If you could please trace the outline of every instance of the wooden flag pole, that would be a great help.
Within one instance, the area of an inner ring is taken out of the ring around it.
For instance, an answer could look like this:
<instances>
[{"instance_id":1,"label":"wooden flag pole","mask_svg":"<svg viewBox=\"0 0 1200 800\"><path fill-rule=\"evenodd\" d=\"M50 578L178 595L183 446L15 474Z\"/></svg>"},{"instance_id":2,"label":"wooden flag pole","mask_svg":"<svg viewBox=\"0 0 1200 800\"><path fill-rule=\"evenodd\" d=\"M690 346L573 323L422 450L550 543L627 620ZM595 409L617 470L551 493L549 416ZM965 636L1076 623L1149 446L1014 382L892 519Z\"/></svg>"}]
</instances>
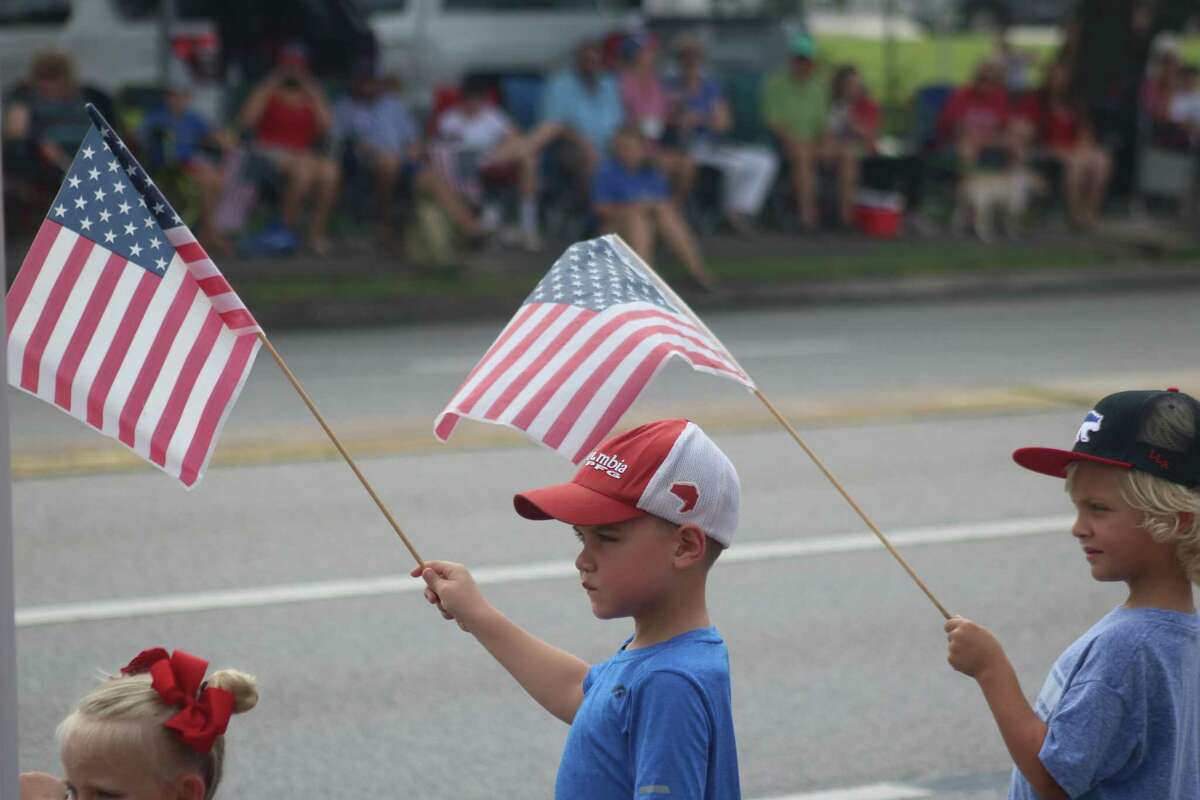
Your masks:
<instances>
[{"instance_id":1,"label":"wooden flag pole","mask_svg":"<svg viewBox=\"0 0 1200 800\"><path fill-rule=\"evenodd\" d=\"M801 437L795 429L759 389L755 388L752 393L757 397L804 451L822 473L832 484L928 598L946 620L952 616L948 611L888 539L830 471L823 462Z\"/></svg>"},{"instance_id":2,"label":"wooden flag pole","mask_svg":"<svg viewBox=\"0 0 1200 800\"><path fill-rule=\"evenodd\" d=\"M419 566L423 569L425 564L408 538L390 512L321 414L295 375L264 333L260 331L257 335L262 344L274 359L286 377L332 442L401 540Z\"/></svg>"},{"instance_id":3,"label":"wooden flag pole","mask_svg":"<svg viewBox=\"0 0 1200 800\"><path fill-rule=\"evenodd\" d=\"M752 392L791 436L848 503L933 604L946 620L952 616L887 538L808 445L795 429L761 391L756 385ZM720 346L728 360L748 375L728 350L684 300L630 247L616 234L607 237L632 260L643 268L665 295L683 311Z\"/></svg>"}]
</instances>

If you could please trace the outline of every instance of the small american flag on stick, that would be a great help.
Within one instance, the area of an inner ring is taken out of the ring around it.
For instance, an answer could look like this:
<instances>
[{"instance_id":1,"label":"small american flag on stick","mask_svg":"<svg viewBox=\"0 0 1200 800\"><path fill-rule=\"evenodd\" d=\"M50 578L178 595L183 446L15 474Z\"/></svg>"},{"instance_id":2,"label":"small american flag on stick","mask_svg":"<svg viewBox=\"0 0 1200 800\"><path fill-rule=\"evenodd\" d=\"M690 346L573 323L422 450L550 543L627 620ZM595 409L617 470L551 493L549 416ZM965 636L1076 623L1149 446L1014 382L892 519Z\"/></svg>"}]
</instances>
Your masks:
<instances>
[{"instance_id":1,"label":"small american flag on stick","mask_svg":"<svg viewBox=\"0 0 1200 800\"><path fill-rule=\"evenodd\" d=\"M50 403L122 443L190 488L203 474L223 424L251 368L259 346L257 323L188 229L114 131L91 105L87 108L93 122L6 298L9 383Z\"/></svg>"},{"instance_id":2,"label":"small american flag on stick","mask_svg":"<svg viewBox=\"0 0 1200 800\"><path fill-rule=\"evenodd\" d=\"M674 355L684 359L696 370L730 378L754 391L755 385L724 347L662 280L646 268L618 237L608 236L573 244L550 269L435 420L434 433L439 440L447 441L461 416L504 425L521 431L578 464L610 431L665 362Z\"/></svg>"}]
</instances>

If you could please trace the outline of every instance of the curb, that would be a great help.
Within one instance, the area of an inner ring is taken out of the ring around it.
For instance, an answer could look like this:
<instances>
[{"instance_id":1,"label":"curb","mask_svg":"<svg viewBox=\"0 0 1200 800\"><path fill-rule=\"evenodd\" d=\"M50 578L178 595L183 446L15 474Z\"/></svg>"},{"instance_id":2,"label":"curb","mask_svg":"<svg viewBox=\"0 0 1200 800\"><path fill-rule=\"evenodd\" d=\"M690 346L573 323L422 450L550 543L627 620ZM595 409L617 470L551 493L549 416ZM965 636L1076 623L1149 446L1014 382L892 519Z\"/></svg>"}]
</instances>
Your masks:
<instances>
[{"instance_id":1,"label":"curb","mask_svg":"<svg viewBox=\"0 0 1200 800\"><path fill-rule=\"evenodd\" d=\"M716 297L683 290L682 297L698 311L732 311L745 309L880 304L915 304L941 301L1007 299L1036 296L1091 295L1168 290L1200 287L1200 266L1185 268L1142 265L1138 268L1118 270L1055 270L989 275L955 275L845 280L729 288ZM508 318L525 299L526 292L489 295L438 295L345 300L331 298L280 303L254 309L259 322L272 329L322 329Z\"/></svg>"}]
</instances>

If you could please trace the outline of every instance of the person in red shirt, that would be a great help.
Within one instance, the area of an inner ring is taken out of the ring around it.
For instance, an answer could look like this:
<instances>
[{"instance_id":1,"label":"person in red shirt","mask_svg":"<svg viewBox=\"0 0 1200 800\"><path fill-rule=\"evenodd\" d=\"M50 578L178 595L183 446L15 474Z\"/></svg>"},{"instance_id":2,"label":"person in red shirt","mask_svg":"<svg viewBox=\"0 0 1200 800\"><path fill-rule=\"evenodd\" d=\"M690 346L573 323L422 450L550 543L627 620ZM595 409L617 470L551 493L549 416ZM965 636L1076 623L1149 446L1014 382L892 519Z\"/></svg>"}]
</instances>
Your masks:
<instances>
[{"instance_id":1,"label":"person in red shirt","mask_svg":"<svg viewBox=\"0 0 1200 800\"><path fill-rule=\"evenodd\" d=\"M330 131L333 119L330 106L323 90L309 71L307 56L301 47L293 45L283 49L276 68L252 92L238 117L242 128L254 132L257 151L271 160L284 175L286 183L282 205L283 224L291 234L297 231L306 201L310 201L307 242L310 248L322 256L328 254L327 228L330 214L337 197L341 169L335 161L316 149Z\"/></svg>"},{"instance_id":2,"label":"person in red shirt","mask_svg":"<svg viewBox=\"0 0 1200 800\"><path fill-rule=\"evenodd\" d=\"M1087 229L1095 225L1113 167L1110 154L1097 142L1088 123L1081 101L1070 94L1072 76L1068 65L1060 60L1052 63L1047 69L1042 87L1032 98L1026 115L1035 129L1038 146L1048 155L1058 160L1062 168L1062 189L1069 220L1078 229Z\"/></svg>"},{"instance_id":3,"label":"person in red shirt","mask_svg":"<svg viewBox=\"0 0 1200 800\"><path fill-rule=\"evenodd\" d=\"M995 61L987 60L978 65L973 82L954 91L942 111L936 124L939 140L956 148L962 169L965 173L975 168L983 151L998 151L1004 155L1008 168L1016 168L1024 163L1027 138L1023 126L1014 123L1009 96L1004 84L1001 66Z\"/></svg>"}]
</instances>

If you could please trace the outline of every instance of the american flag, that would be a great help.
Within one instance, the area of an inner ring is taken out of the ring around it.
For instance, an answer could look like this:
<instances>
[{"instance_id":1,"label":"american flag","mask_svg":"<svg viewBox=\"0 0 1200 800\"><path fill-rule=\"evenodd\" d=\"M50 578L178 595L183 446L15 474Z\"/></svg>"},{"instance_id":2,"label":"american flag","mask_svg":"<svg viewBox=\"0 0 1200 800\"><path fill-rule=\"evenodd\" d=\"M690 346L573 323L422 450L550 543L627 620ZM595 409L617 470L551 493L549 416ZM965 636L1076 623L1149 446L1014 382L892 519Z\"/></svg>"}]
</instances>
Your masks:
<instances>
[{"instance_id":1,"label":"american flag","mask_svg":"<svg viewBox=\"0 0 1200 800\"><path fill-rule=\"evenodd\" d=\"M222 426L252 366L259 344L257 323L186 226L124 144L92 106L87 107L94 123L84 140L6 298L9 383L55 405L99 431L118 440L189 487L201 478Z\"/></svg>"},{"instance_id":2,"label":"american flag","mask_svg":"<svg viewBox=\"0 0 1200 800\"><path fill-rule=\"evenodd\" d=\"M616 237L609 236L573 244L552 266L434 422L435 437L446 442L461 416L515 428L578 464L608 433L670 356L681 356L697 370L731 378L753 389L754 383L719 342L672 291L643 268L634 254Z\"/></svg>"}]
</instances>

